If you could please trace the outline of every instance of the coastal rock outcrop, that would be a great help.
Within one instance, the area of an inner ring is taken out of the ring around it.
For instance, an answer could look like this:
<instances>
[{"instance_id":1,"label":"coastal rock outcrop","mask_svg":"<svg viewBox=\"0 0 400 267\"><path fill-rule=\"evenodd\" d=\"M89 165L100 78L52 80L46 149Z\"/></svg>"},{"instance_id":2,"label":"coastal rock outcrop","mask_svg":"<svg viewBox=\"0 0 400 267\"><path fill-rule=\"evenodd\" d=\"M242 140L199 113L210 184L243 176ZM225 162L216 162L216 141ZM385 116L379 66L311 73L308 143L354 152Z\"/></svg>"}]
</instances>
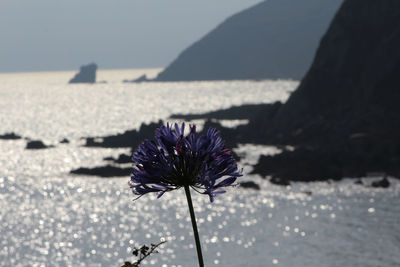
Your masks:
<instances>
[{"instance_id":1,"label":"coastal rock outcrop","mask_svg":"<svg viewBox=\"0 0 400 267\"><path fill-rule=\"evenodd\" d=\"M71 83L95 83L96 81L96 72L98 67L97 64L93 63L90 64L81 66L80 69L79 73L78 73L68 82Z\"/></svg>"},{"instance_id":2,"label":"coastal rock outcrop","mask_svg":"<svg viewBox=\"0 0 400 267\"><path fill-rule=\"evenodd\" d=\"M160 81L220 80L251 79L300 79L304 76L312 61L321 38L327 29L329 24L343 0L268 0L260 3L229 18L205 36L182 52L155 80Z\"/></svg>"}]
</instances>

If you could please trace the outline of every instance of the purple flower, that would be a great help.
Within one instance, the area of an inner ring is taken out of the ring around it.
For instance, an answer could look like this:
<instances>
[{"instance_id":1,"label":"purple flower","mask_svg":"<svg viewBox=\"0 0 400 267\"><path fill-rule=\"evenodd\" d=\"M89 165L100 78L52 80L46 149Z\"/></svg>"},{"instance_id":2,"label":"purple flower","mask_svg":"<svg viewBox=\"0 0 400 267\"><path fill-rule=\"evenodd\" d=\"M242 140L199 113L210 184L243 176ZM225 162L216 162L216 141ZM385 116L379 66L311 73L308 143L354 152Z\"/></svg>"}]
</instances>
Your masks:
<instances>
[{"instance_id":1,"label":"purple flower","mask_svg":"<svg viewBox=\"0 0 400 267\"><path fill-rule=\"evenodd\" d=\"M133 155L134 166L131 178L130 185L134 194L140 196L150 192L157 192L159 198L166 192L171 191L186 186L190 186L196 191L203 194L208 194L212 203L214 195L224 193L223 187L233 186L237 178L243 175L238 170L237 165L229 149L226 149L218 131L211 127L206 134L197 138L195 125L190 125L188 135L184 137L185 123L180 126L175 123L173 127L168 124L157 129L155 133L155 137L156 141L145 140L138 148Z\"/></svg>"}]
</instances>

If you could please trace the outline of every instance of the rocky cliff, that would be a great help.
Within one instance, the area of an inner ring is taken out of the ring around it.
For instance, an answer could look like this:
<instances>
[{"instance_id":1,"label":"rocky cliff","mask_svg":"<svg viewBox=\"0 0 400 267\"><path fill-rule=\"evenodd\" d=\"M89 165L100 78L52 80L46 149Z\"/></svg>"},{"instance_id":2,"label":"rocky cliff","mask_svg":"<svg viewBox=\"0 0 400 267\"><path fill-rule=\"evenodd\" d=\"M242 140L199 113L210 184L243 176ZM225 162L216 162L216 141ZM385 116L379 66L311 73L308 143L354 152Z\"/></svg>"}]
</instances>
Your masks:
<instances>
[{"instance_id":1,"label":"rocky cliff","mask_svg":"<svg viewBox=\"0 0 400 267\"><path fill-rule=\"evenodd\" d=\"M296 176L299 180L306 179L338 178L346 176L364 176L369 172L383 172L400 177L400 36L400 0L345 0L331 24L318 49L314 62L299 87L279 110L270 124L264 126L264 135L283 143L291 143L297 145L297 151L287 152L275 158L265 157L260 161L259 167L267 174L274 173L278 176L289 179ZM259 127L262 118L253 121L253 128Z\"/></svg>"},{"instance_id":2,"label":"rocky cliff","mask_svg":"<svg viewBox=\"0 0 400 267\"><path fill-rule=\"evenodd\" d=\"M319 42L340 4L343 0L268 0L235 15L229 18L208 34L181 53L177 59L158 75L156 80L165 81L212 80L255 79L301 79L309 67L315 54Z\"/></svg>"},{"instance_id":3,"label":"rocky cliff","mask_svg":"<svg viewBox=\"0 0 400 267\"><path fill-rule=\"evenodd\" d=\"M280 111L276 119L277 127L287 130L300 130L311 122L324 121L337 126L345 121L351 124L355 132L375 131L381 128L393 127L392 123L384 124L388 120L398 119L400 112L400 16L400 1L392 0L379 1L369 0L346 0L322 40L314 61L310 69L300 85Z\"/></svg>"}]
</instances>

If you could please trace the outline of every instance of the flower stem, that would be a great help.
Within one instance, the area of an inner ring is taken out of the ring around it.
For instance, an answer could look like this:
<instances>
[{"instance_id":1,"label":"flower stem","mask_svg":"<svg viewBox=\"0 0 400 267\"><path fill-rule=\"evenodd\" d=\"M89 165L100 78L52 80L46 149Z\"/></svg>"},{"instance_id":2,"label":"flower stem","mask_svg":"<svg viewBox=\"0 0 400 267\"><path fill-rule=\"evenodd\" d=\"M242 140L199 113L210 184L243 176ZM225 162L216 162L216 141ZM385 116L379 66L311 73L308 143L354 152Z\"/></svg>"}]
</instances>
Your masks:
<instances>
[{"instance_id":1,"label":"flower stem","mask_svg":"<svg viewBox=\"0 0 400 267\"><path fill-rule=\"evenodd\" d=\"M198 232L197 227L194 210L193 207L190 191L190 189L188 185L184 185L187 200L190 214L191 218L192 226L193 228L196 245L197 252L199 264L199 267L204 267L203 259L202 254L200 241Z\"/></svg>"}]
</instances>

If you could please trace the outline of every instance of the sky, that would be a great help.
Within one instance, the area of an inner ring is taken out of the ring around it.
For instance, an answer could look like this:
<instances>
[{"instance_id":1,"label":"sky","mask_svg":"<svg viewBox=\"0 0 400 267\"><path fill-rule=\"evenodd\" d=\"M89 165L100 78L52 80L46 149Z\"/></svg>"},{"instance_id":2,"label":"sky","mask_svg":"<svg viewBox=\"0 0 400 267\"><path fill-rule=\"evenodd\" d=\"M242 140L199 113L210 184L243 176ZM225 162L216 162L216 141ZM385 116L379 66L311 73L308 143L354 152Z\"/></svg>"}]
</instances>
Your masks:
<instances>
[{"instance_id":1,"label":"sky","mask_svg":"<svg viewBox=\"0 0 400 267\"><path fill-rule=\"evenodd\" d=\"M93 62L97 63L100 69L137 68L146 68L165 67L175 59L182 50L195 42L230 16L261 1L259 0L111 0L0 0L0 72L46 71L51 70L77 70L81 65Z\"/></svg>"}]
</instances>

